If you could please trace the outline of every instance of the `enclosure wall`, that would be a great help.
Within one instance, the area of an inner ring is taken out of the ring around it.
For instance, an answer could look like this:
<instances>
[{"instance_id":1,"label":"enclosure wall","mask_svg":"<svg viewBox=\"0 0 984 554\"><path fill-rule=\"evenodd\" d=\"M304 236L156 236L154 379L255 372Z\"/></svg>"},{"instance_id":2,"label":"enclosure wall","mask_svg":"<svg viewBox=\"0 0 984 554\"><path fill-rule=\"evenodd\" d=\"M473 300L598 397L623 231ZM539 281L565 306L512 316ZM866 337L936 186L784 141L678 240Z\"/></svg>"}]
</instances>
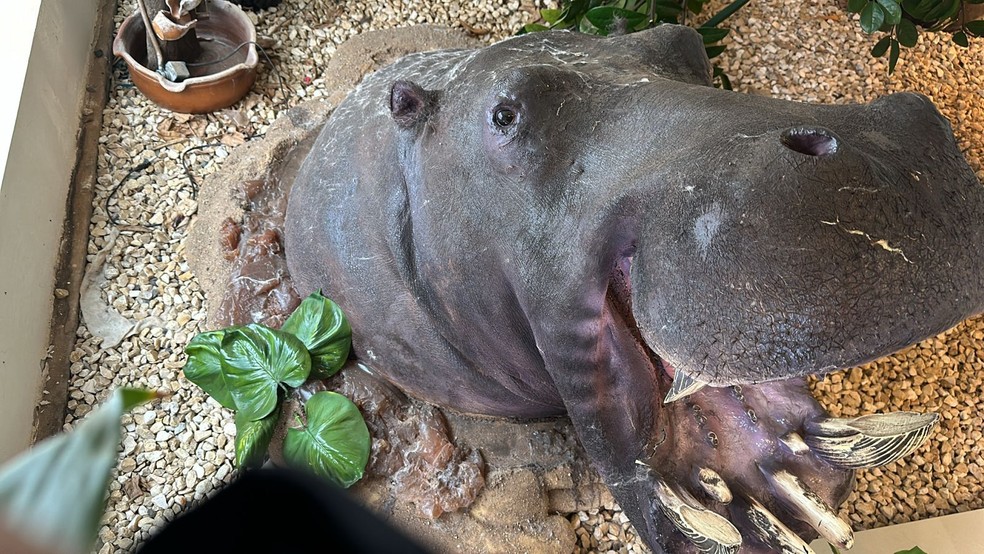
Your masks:
<instances>
[{"instance_id":1,"label":"enclosure wall","mask_svg":"<svg viewBox=\"0 0 984 554\"><path fill-rule=\"evenodd\" d=\"M48 346L55 266L65 213L67 193L76 161L76 145L87 66L92 55L98 0L23 0L6 7L0 29L0 68L6 88L0 103L0 163L4 173L0 187L0 462L29 446L34 408L39 399L42 365Z\"/></svg>"}]
</instances>

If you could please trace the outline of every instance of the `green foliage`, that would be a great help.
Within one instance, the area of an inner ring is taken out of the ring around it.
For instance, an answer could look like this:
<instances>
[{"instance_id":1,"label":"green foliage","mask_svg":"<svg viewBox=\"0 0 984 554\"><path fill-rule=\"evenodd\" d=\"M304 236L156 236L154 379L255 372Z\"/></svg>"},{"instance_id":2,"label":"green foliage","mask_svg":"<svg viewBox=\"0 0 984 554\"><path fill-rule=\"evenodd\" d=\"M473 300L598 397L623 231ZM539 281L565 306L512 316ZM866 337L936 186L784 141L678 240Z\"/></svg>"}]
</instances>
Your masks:
<instances>
[{"instance_id":1,"label":"green foliage","mask_svg":"<svg viewBox=\"0 0 984 554\"><path fill-rule=\"evenodd\" d=\"M635 32L656 26L663 23L686 23L692 16L702 13L704 6L711 0L567 0L561 2L561 8L540 10L541 22L527 24L519 33L537 32L555 29L569 29L602 36ZM734 0L696 29L701 34L708 57L713 59L723 53L726 46L720 43L728 34L729 29L718 26L750 0ZM720 67L714 64L713 78L716 85L731 91L731 81Z\"/></svg>"},{"instance_id":2,"label":"green foliage","mask_svg":"<svg viewBox=\"0 0 984 554\"><path fill-rule=\"evenodd\" d=\"M966 21L961 25L957 26L963 19L965 5L982 4L984 0L849 0L847 7L849 12L859 14L859 25L866 34L881 32L888 33L880 39L871 50L871 54L875 57L889 56L889 74L893 73L899 59L901 47L910 48L916 46L920 28L927 31L943 31L948 29L955 44L962 47L969 47L969 36L984 37L984 20Z\"/></svg>"},{"instance_id":3,"label":"green foliage","mask_svg":"<svg viewBox=\"0 0 984 554\"><path fill-rule=\"evenodd\" d=\"M220 352L223 358L221 368L224 373L237 409L242 415L250 420L256 420L266 417L278 406L278 390L281 385L297 387L304 383L311 371L310 355L302 342L291 334L255 323L227 330L223 337Z\"/></svg>"},{"instance_id":4,"label":"green foliage","mask_svg":"<svg viewBox=\"0 0 984 554\"><path fill-rule=\"evenodd\" d=\"M7 463L0 471L0 522L35 545L61 552L84 552L92 547L105 507L105 498L112 472L117 462L121 438L120 417L135 406L159 397L156 392L142 389L118 389L104 404L90 414L73 430L47 439Z\"/></svg>"},{"instance_id":5,"label":"green foliage","mask_svg":"<svg viewBox=\"0 0 984 554\"><path fill-rule=\"evenodd\" d=\"M285 322L281 330L292 334L302 341L311 355L312 375L318 378L326 378L337 372L348 358L351 341L351 329L339 306L330 300L318 294L313 294L304 300Z\"/></svg>"},{"instance_id":6,"label":"green foliage","mask_svg":"<svg viewBox=\"0 0 984 554\"><path fill-rule=\"evenodd\" d=\"M337 372L348 358L351 342L351 329L341 309L318 292L305 299L278 331L256 323L198 334L186 348L188 359L183 369L186 377L226 407L235 411L236 436L235 443L236 464L241 467L254 467L263 464L281 416L281 405L288 394L311 378L324 378ZM298 429L288 429L283 452L290 463L304 466L346 487L360 479L367 462L371 444L367 428L358 408L347 399L334 393L317 393L306 402L307 424Z\"/></svg>"},{"instance_id":7,"label":"green foliage","mask_svg":"<svg viewBox=\"0 0 984 554\"><path fill-rule=\"evenodd\" d=\"M316 473L331 480L344 487L350 486L361 478L368 460L370 439L368 428L358 409L349 399L337 393L325 391L314 394L307 402L305 408L307 423L300 429L293 428L288 430L284 445L284 456L289 463L312 468Z\"/></svg>"},{"instance_id":8,"label":"green foliage","mask_svg":"<svg viewBox=\"0 0 984 554\"><path fill-rule=\"evenodd\" d=\"M927 553L917 546L907 550L901 551L896 552L895 554L927 554Z\"/></svg>"}]
</instances>

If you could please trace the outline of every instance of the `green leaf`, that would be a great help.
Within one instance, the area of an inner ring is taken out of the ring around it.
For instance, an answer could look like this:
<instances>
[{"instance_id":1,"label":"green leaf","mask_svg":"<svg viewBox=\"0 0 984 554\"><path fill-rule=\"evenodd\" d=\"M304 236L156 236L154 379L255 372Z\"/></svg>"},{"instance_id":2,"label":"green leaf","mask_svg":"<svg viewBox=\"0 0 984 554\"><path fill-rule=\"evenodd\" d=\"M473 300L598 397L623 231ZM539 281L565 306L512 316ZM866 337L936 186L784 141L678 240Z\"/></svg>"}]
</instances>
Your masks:
<instances>
[{"instance_id":1,"label":"green leaf","mask_svg":"<svg viewBox=\"0 0 984 554\"><path fill-rule=\"evenodd\" d=\"M684 12L678 0L653 0L653 10L657 21L671 23L678 23L678 18Z\"/></svg>"},{"instance_id":2,"label":"green leaf","mask_svg":"<svg viewBox=\"0 0 984 554\"><path fill-rule=\"evenodd\" d=\"M524 33L545 31L550 30L550 28L541 24L530 23L526 25L521 29Z\"/></svg>"},{"instance_id":3,"label":"green leaf","mask_svg":"<svg viewBox=\"0 0 984 554\"><path fill-rule=\"evenodd\" d=\"M316 292L304 299L282 326L281 330L292 334L300 339L310 353L313 377L326 378L337 372L347 360L351 345L351 328L341 308L329 299Z\"/></svg>"},{"instance_id":4,"label":"green leaf","mask_svg":"<svg viewBox=\"0 0 984 554\"><path fill-rule=\"evenodd\" d=\"M587 18L581 18L577 26L577 30L582 33L594 35L600 35L604 34L601 30L592 25Z\"/></svg>"},{"instance_id":5,"label":"green leaf","mask_svg":"<svg viewBox=\"0 0 984 554\"><path fill-rule=\"evenodd\" d=\"M897 38L902 45L910 48L916 46L918 39L918 31L913 22L907 19L902 19L897 26L896 34Z\"/></svg>"},{"instance_id":6,"label":"green leaf","mask_svg":"<svg viewBox=\"0 0 984 554\"><path fill-rule=\"evenodd\" d=\"M705 45L712 44L725 38L731 29L725 29L705 27L695 28L701 36Z\"/></svg>"},{"instance_id":7,"label":"green leaf","mask_svg":"<svg viewBox=\"0 0 984 554\"><path fill-rule=\"evenodd\" d=\"M222 340L221 351L223 356L222 369L227 376L227 381L236 406L244 418L255 421L264 418L274 410L278 403L278 388L281 383L293 387L298 387L307 379L311 369L311 358L303 343L292 334L253 323L248 325L227 330Z\"/></svg>"},{"instance_id":8,"label":"green leaf","mask_svg":"<svg viewBox=\"0 0 984 554\"><path fill-rule=\"evenodd\" d=\"M624 9L608 6L594 7L585 14L585 18L601 32L599 34L606 35L613 31L620 21L626 30L639 24L647 20L647 16L641 13Z\"/></svg>"},{"instance_id":9,"label":"green leaf","mask_svg":"<svg viewBox=\"0 0 984 554\"><path fill-rule=\"evenodd\" d=\"M927 553L917 546L907 550L899 551L895 552L895 554L927 554Z\"/></svg>"},{"instance_id":10,"label":"green leaf","mask_svg":"<svg viewBox=\"0 0 984 554\"><path fill-rule=\"evenodd\" d=\"M356 406L344 396L329 391L315 393L306 403L307 425L300 429L288 429L284 445L284 457L292 465L309 468L316 473L344 487L350 486L362 477L370 452L371 440L364 419Z\"/></svg>"},{"instance_id":11,"label":"green leaf","mask_svg":"<svg viewBox=\"0 0 984 554\"><path fill-rule=\"evenodd\" d=\"M976 20L965 23L964 30L968 33L976 37L984 37L984 20Z\"/></svg>"},{"instance_id":12,"label":"green leaf","mask_svg":"<svg viewBox=\"0 0 984 554\"><path fill-rule=\"evenodd\" d=\"M709 59L712 59L718 56L725 51L726 47L725 45L714 45L712 46L705 46L705 50Z\"/></svg>"},{"instance_id":13,"label":"green leaf","mask_svg":"<svg viewBox=\"0 0 984 554\"><path fill-rule=\"evenodd\" d=\"M884 11L877 2L869 1L861 13L860 25L866 33L871 34L878 30L884 22L885 16Z\"/></svg>"},{"instance_id":14,"label":"green leaf","mask_svg":"<svg viewBox=\"0 0 984 554\"><path fill-rule=\"evenodd\" d=\"M890 25L894 25L898 24L902 17L902 10L898 0L876 0L883 10L884 12L884 23Z\"/></svg>"},{"instance_id":15,"label":"green leaf","mask_svg":"<svg viewBox=\"0 0 984 554\"><path fill-rule=\"evenodd\" d=\"M848 11L851 13L860 13L864 8L869 0L849 0L847 6Z\"/></svg>"},{"instance_id":16,"label":"green leaf","mask_svg":"<svg viewBox=\"0 0 984 554\"><path fill-rule=\"evenodd\" d=\"M966 48L969 47L969 40L966 34L962 31L958 31L953 33L952 38L953 42L959 46Z\"/></svg>"},{"instance_id":17,"label":"green leaf","mask_svg":"<svg viewBox=\"0 0 984 554\"><path fill-rule=\"evenodd\" d=\"M539 13L542 19L546 22L551 24L559 21L563 15L563 9L541 9Z\"/></svg>"},{"instance_id":18,"label":"green leaf","mask_svg":"<svg viewBox=\"0 0 984 554\"><path fill-rule=\"evenodd\" d=\"M734 0L701 25L703 27L716 27L739 10L751 0Z\"/></svg>"},{"instance_id":19,"label":"green leaf","mask_svg":"<svg viewBox=\"0 0 984 554\"><path fill-rule=\"evenodd\" d=\"M894 72L899 56L900 51L899 46L899 41L893 39L890 46L889 63L889 67L888 71L890 75Z\"/></svg>"},{"instance_id":20,"label":"green leaf","mask_svg":"<svg viewBox=\"0 0 984 554\"><path fill-rule=\"evenodd\" d=\"M235 447L235 454L237 467L257 467L262 465L275 430L280 416L280 410L275 410L261 420L251 421L243 417L242 413L237 413L235 417L236 430Z\"/></svg>"},{"instance_id":21,"label":"green leaf","mask_svg":"<svg viewBox=\"0 0 984 554\"><path fill-rule=\"evenodd\" d=\"M903 0L902 3L903 10L912 17L921 21L927 21L927 14L930 4L925 4L920 0Z\"/></svg>"},{"instance_id":22,"label":"green leaf","mask_svg":"<svg viewBox=\"0 0 984 554\"><path fill-rule=\"evenodd\" d=\"M726 73L719 67L715 65L714 69L713 76L720 81L720 87L724 90L733 90L732 84L730 79Z\"/></svg>"},{"instance_id":23,"label":"green leaf","mask_svg":"<svg viewBox=\"0 0 984 554\"><path fill-rule=\"evenodd\" d=\"M886 36L881 39L872 47L871 52L872 57L879 57L884 56L888 49L891 41L891 36Z\"/></svg>"},{"instance_id":24,"label":"green leaf","mask_svg":"<svg viewBox=\"0 0 984 554\"><path fill-rule=\"evenodd\" d=\"M182 371L188 379L218 401L224 407L235 410L236 406L231 391L227 376L222 369L222 360L221 343L226 330L219 330L201 333L195 336L185 349L188 357Z\"/></svg>"},{"instance_id":25,"label":"green leaf","mask_svg":"<svg viewBox=\"0 0 984 554\"><path fill-rule=\"evenodd\" d=\"M0 468L0 520L4 525L35 545L62 552L85 552L91 549L105 509L105 500L112 472L117 462L121 437L120 416L138 403L160 397L156 392L138 389L117 389L106 402L82 420L74 430L48 438L13 459Z\"/></svg>"}]
</instances>

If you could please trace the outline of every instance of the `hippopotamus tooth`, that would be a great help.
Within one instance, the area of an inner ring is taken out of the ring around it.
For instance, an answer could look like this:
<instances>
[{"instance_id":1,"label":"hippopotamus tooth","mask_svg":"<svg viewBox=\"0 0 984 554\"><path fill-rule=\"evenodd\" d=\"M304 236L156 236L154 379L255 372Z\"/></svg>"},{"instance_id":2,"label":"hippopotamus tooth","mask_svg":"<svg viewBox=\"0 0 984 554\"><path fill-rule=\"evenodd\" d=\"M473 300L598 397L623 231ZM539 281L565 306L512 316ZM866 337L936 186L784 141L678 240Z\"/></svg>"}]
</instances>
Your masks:
<instances>
[{"instance_id":1,"label":"hippopotamus tooth","mask_svg":"<svg viewBox=\"0 0 984 554\"><path fill-rule=\"evenodd\" d=\"M820 533L842 547L851 543L851 529L832 510L849 495L856 466L887 462L912 450L932 428L932 414L884 434L867 420L831 421L809 393L804 376L857 366L939 333L984 308L984 190L958 149L948 123L925 96L900 92L863 105L813 105L713 89L710 66L699 34L688 27L667 25L610 39L560 31L523 35L477 50L445 50L410 55L369 76L334 112L302 164L291 189L285 227L286 262L301 296L320 289L345 310L353 331L353 351L362 363L418 399L461 413L518 418L569 416L584 450L643 539L656 551L782 549Z\"/></svg>"},{"instance_id":2,"label":"hippopotamus tooth","mask_svg":"<svg viewBox=\"0 0 984 554\"><path fill-rule=\"evenodd\" d=\"M672 402L690 395L707 386L708 384L690 377L683 371L676 369L671 386L664 399L664 403Z\"/></svg>"},{"instance_id":3,"label":"hippopotamus tooth","mask_svg":"<svg viewBox=\"0 0 984 554\"><path fill-rule=\"evenodd\" d=\"M776 492L785 504L798 518L814 527L826 540L838 547L848 549L853 546L854 538L853 532L849 524L841 519L829 505L796 476L785 470L773 470L762 467L762 472L773 485Z\"/></svg>"}]
</instances>

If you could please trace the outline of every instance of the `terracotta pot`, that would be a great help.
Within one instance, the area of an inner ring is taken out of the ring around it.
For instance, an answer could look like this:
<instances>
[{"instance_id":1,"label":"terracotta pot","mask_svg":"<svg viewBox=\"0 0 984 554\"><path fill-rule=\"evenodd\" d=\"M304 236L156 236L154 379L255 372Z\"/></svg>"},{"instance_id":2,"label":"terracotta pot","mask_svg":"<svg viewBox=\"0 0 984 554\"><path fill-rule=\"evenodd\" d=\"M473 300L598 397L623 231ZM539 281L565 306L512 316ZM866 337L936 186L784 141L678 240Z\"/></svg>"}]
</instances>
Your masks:
<instances>
[{"instance_id":1,"label":"terracotta pot","mask_svg":"<svg viewBox=\"0 0 984 554\"><path fill-rule=\"evenodd\" d=\"M180 82L173 82L147 67L146 30L139 12L135 12L124 20L113 42L113 53L127 64L133 84L153 102L164 108L180 113L205 113L228 107L246 95L255 81L258 57L255 44L247 44L226 60L219 62L244 43L256 43L255 27L240 7L225 0L208 0L209 17L198 21L196 30L202 46L202 53L197 60L181 60L189 63L190 77Z\"/></svg>"}]
</instances>

